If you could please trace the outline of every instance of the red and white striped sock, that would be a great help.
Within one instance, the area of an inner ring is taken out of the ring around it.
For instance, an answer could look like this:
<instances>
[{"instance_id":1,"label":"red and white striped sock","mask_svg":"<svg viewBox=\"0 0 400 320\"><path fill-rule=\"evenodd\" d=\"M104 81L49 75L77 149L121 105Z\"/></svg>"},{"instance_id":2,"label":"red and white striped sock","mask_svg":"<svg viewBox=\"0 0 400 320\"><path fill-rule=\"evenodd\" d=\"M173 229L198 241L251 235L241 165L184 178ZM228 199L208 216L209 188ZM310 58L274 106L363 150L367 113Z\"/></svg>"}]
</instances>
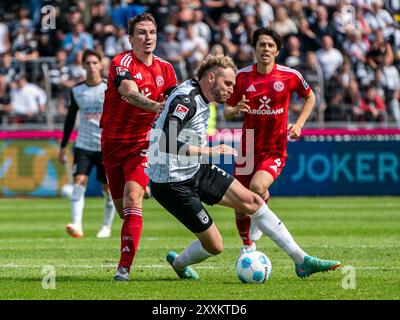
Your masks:
<instances>
[{"instance_id":1,"label":"red and white striped sock","mask_svg":"<svg viewBox=\"0 0 400 320\"><path fill-rule=\"evenodd\" d=\"M250 235L250 231L251 219L249 215L237 215L236 213L236 223L237 229L244 245L251 245L252 243L249 236Z\"/></svg>"},{"instance_id":2,"label":"red and white striped sock","mask_svg":"<svg viewBox=\"0 0 400 320\"><path fill-rule=\"evenodd\" d=\"M139 243L142 231L142 208L134 207L128 207L123 209L124 215L124 220L121 231L121 254L120 261L118 267L124 267L129 271L138 248Z\"/></svg>"}]
</instances>

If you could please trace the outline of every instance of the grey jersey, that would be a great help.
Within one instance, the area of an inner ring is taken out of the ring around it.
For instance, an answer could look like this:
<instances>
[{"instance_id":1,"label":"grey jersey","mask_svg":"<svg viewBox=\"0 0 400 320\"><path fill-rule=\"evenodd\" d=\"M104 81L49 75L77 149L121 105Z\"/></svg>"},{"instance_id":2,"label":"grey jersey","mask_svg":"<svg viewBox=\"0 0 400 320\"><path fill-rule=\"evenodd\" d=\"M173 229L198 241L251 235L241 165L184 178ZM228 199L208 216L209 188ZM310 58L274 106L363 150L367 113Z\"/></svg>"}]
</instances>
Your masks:
<instances>
[{"instance_id":1,"label":"grey jersey","mask_svg":"<svg viewBox=\"0 0 400 320\"><path fill-rule=\"evenodd\" d=\"M165 108L151 130L150 137L150 143L148 157L148 167L145 172L152 181L160 183L184 181L193 177L200 168L200 164L202 159L197 156L186 156L187 145L194 145L207 146L207 137L208 119L210 114L209 103L202 93L197 81L193 80L187 80L176 88L166 102Z\"/></svg>"},{"instance_id":2,"label":"grey jersey","mask_svg":"<svg viewBox=\"0 0 400 320\"><path fill-rule=\"evenodd\" d=\"M107 87L106 81L102 81L101 83L95 86L90 86L85 83L82 83L72 88L72 97L71 108L73 103L75 103L79 109L80 118L80 122L78 130L78 134L75 146L82 149L92 151L101 151L101 130L99 127L99 123L102 111L105 93L104 93Z\"/></svg>"}]
</instances>

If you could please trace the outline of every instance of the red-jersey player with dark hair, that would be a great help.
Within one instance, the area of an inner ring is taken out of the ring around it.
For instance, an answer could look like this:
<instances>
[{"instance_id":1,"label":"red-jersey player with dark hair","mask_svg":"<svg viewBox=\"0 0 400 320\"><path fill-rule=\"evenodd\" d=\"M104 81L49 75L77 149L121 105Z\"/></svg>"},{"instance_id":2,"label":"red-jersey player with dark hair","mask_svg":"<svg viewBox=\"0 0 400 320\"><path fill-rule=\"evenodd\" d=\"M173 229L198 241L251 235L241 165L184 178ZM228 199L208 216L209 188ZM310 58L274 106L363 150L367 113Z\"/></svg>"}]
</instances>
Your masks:
<instances>
[{"instance_id":1,"label":"red-jersey player with dark hair","mask_svg":"<svg viewBox=\"0 0 400 320\"><path fill-rule=\"evenodd\" d=\"M236 161L234 175L243 185L261 196L267 202L269 198L269 188L279 175L285 164L287 156L287 139L299 139L303 127L313 108L315 100L314 93L298 71L275 63L275 59L279 53L282 41L278 33L270 29L260 28L253 33L252 45L255 51L256 63L238 71L234 91L227 103L224 110L224 117L228 120L243 111L243 122L240 157ZM249 216L236 212L236 224L244 245L243 250L248 251L255 250L255 242L261 236L261 232L252 224ZM302 110L296 122L288 125L288 111L292 92L295 92L304 99Z\"/></svg>"},{"instance_id":2,"label":"red-jersey player with dark hair","mask_svg":"<svg viewBox=\"0 0 400 320\"><path fill-rule=\"evenodd\" d=\"M147 161L146 153L149 145L148 134L158 114L162 110L165 93L176 85L176 78L174 70L171 64L152 54L156 47L157 35L157 27L154 18L151 14L145 13L129 20L128 27L129 40L133 49L119 54L112 59L100 126L102 130L102 146L103 160L111 194L116 208L123 221L121 233L121 257L114 280L129 280L129 273L139 242L142 230L142 202L149 179L144 172Z\"/></svg>"}]
</instances>

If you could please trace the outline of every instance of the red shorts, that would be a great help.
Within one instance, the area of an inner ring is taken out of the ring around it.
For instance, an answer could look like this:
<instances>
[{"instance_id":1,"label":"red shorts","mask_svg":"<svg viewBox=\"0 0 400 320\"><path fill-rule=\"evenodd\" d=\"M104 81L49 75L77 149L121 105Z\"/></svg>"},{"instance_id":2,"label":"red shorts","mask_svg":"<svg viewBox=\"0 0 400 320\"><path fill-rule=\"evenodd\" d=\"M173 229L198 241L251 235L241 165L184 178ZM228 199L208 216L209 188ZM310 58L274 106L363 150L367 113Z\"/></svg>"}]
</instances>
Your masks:
<instances>
[{"instance_id":1,"label":"red shorts","mask_svg":"<svg viewBox=\"0 0 400 320\"><path fill-rule=\"evenodd\" d=\"M147 151L148 143L139 145L136 145L111 141L102 141L103 162L107 178L110 191L113 199L123 198L125 184L130 181L136 182L145 190L149 182L149 178L144 171L147 164Z\"/></svg>"},{"instance_id":2,"label":"red shorts","mask_svg":"<svg viewBox=\"0 0 400 320\"><path fill-rule=\"evenodd\" d=\"M268 172L272 176L275 181L285 165L287 156L281 155L268 155L261 158L255 158L254 169L250 174L241 174L240 169L244 166L235 164L234 171L234 177L242 184L247 188L249 188L252 179L254 175L257 171L264 171Z\"/></svg>"}]
</instances>

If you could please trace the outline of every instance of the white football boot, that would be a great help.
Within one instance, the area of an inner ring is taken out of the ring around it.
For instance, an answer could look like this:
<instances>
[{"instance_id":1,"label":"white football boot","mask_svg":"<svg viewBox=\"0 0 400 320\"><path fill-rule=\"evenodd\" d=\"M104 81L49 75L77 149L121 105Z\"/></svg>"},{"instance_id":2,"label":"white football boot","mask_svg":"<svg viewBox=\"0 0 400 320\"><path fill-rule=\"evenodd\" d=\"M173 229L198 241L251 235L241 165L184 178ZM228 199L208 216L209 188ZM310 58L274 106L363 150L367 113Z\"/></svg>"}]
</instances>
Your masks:
<instances>
[{"instance_id":1,"label":"white football boot","mask_svg":"<svg viewBox=\"0 0 400 320\"><path fill-rule=\"evenodd\" d=\"M97 238L101 239L106 238L110 238L111 234L111 230L109 226L105 225L103 225L97 234Z\"/></svg>"}]
</instances>

